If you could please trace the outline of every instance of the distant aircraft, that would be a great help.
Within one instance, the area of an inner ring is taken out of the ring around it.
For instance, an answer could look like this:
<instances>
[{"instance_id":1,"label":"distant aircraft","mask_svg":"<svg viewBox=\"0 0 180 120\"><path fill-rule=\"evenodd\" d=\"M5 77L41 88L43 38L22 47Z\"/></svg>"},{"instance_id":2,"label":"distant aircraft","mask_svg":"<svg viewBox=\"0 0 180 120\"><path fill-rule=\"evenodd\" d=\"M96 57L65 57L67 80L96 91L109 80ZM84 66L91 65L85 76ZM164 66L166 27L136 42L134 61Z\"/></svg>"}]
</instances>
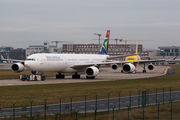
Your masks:
<instances>
[{"instance_id":1,"label":"distant aircraft","mask_svg":"<svg viewBox=\"0 0 180 120\"><path fill-rule=\"evenodd\" d=\"M159 62L163 62L168 61L164 59L158 60L141 60L141 58L138 54L138 37L137 39L136 47L136 51L135 55L128 56L126 57L124 62L122 61L120 61L118 62L123 64L121 72L124 73L122 72L129 73L136 73L136 66L139 65L143 68L143 71L141 72L146 73L146 69L145 68L146 64L149 64L147 65L149 70L153 70L154 69L154 65L151 63ZM112 65L112 69L117 69L117 64L113 64L115 65ZM173 59L174 61L177 57L177 56Z\"/></svg>"},{"instance_id":2,"label":"distant aircraft","mask_svg":"<svg viewBox=\"0 0 180 120\"><path fill-rule=\"evenodd\" d=\"M4 60L4 58L1 54L1 60Z\"/></svg>"},{"instance_id":3,"label":"distant aircraft","mask_svg":"<svg viewBox=\"0 0 180 120\"><path fill-rule=\"evenodd\" d=\"M108 59L113 58L115 58L108 55L107 56L109 39L110 34L110 30L107 30L107 31L103 44L99 53L97 54L51 54L47 53L37 54L33 54L27 57L28 58L24 61L21 60L5 59L2 60L8 60L17 61L17 63L14 63L11 68L13 72L21 72L23 71L25 67L29 70L30 70L32 74L37 75L41 75L45 72L56 72L60 73L56 75L56 78L65 78L64 74L61 73L74 73L76 74L72 75L72 78L80 78L80 74L79 76L78 72L85 72L86 74L86 78L89 79L93 79L98 75L99 71L99 67L102 65L119 63L119 61L109 62ZM116 56L116 58L119 57L125 57L123 56Z\"/></svg>"}]
</instances>

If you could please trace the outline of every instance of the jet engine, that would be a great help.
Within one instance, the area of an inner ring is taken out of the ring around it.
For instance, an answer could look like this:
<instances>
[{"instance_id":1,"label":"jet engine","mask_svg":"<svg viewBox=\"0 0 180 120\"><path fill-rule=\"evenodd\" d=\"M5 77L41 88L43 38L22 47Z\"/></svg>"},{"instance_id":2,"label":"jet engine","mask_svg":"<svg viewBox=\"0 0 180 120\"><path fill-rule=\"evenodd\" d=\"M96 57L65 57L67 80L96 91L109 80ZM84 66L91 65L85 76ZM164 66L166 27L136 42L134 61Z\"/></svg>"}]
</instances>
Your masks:
<instances>
[{"instance_id":1,"label":"jet engine","mask_svg":"<svg viewBox=\"0 0 180 120\"><path fill-rule=\"evenodd\" d=\"M41 75L45 72L34 71L31 71L31 74L36 75Z\"/></svg>"},{"instance_id":2,"label":"jet engine","mask_svg":"<svg viewBox=\"0 0 180 120\"><path fill-rule=\"evenodd\" d=\"M131 63L127 63L123 65L123 71L131 73L135 71L135 66Z\"/></svg>"},{"instance_id":3,"label":"jet engine","mask_svg":"<svg viewBox=\"0 0 180 120\"><path fill-rule=\"evenodd\" d=\"M21 63L16 63L12 65L11 68L13 72L22 72L24 69L24 65Z\"/></svg>"},{"instance_id":4,"label":"jet engine","mask_svg":"<svg viewBox=\"0 0 180 120\"><path fill-rule=\"evenodd\" d=\"M99 70L97 67L92 66L87 68L86 69L86 75L89 77L95 77L97 74L98 76Z\"/></svg>"},{"instance_id":5,"label":"jet engine","mask_svg":"<svg viewBox=\"0 0 180 120\"><path fill-rule=\"evenodd\" d=\"M154 65L153 64L149 64L148 67L149 70L153 70L154 69Z\"/></svg>"},{"instance_id":6,"label":"jet engine","mask_svg":"<svg viewBox=\"0 0 180 120\"><path fill-rule=\"evenodd\" d=\"M114 64L110 66L113 68L111 69L115 70L119 67L118 66L117 64Z\"/></svg>"}]
</instances>

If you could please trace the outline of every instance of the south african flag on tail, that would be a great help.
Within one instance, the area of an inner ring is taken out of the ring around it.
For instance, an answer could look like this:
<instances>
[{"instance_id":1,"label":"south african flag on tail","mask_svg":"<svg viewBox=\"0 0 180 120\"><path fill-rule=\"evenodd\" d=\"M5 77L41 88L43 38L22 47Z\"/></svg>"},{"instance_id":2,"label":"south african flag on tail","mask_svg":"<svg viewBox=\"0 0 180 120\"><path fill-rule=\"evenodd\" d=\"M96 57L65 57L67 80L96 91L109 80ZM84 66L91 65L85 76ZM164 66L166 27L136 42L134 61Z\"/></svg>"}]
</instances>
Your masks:
<instances>
[{"instance_id":1,"label":"south african flag on tail","mask_svg":"<svg viewBox=\"0 0 180 120\"><path fill-rule=\"evenodd\" d=\"M100 51L98 54L107 54L108 50L109 38L110 34L110 30L107 30L107 32L103 43Z\"/></svg>"}]
</instances>

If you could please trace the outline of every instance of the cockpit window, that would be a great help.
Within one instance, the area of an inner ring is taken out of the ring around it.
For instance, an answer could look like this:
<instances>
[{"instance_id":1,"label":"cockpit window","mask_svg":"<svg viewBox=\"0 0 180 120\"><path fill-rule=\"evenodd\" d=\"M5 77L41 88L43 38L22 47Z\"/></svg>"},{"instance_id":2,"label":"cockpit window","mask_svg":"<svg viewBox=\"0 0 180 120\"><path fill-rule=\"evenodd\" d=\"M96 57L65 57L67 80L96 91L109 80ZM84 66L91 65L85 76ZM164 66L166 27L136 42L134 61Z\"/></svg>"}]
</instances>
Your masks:
<instances>
[{"instance_id":1,"label":"cockpit window","mask_svg":"<svg viewBox=\"0 0 180 120\"><path fill-rule=\"evenodd\" d=\"M33 58L28 58L30 59L26 59L26 61L35 61L35 59Z\"/></svg>"}]
</instances>

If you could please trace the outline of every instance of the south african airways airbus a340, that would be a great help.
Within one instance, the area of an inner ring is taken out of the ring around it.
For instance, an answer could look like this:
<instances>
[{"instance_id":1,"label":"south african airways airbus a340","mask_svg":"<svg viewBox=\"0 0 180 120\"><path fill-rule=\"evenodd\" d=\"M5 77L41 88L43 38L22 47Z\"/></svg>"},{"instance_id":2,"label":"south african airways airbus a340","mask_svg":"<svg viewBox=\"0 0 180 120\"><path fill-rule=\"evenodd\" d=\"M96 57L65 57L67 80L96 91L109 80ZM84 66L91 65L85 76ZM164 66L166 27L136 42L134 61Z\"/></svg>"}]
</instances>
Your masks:
<instances>
[{"instance_id":1,"label":"south african airways airbus a340","mask_svg":"<svg viewBox=\"0 0 180 120\"><path fill-rule=\"evenodd\" d=\"M33 54L27 57L27 59L23 61L21 60L14 60L10 59L11 61L15 61L18 63L14 63L11 68L13 72L21 72L26 68L31 71L32 74L37 75L41 75L45 72L56 72L60 73L56 75L56 78L65 78L64 74L62 73L74 73L76 74L72 75L72 78L80 78L80 74L79 76L78 72L85 72L86 74L86 78L89 79L94 79L96 75L97 76L99 72L99 68L101 65L110 64L115 64L120 62L109 62L108 63L108 59L111 58L113 58L108 55L107 55L109 39L110 34L110 30L107 30L107 31L103 44L99 53L97 54L55 54L45 53L37 54ZM8 59L2 59L5 60L10 60ZM123 57L125 56L121 56L119 57Z\"/></svg>"},{"instance_id":2,"label":"south african airways airbus a340","mask_svg":"<svg viewBox=\"0 0 180 120\"><path fill-rule=\"evenodd\" d=\"M86 74L86 78L89 79L94 79L98 75L100 66L103 65L107 65L107 64L111 65L113 70L117 69L118 65L119 64L123 64L121 73L122 72L131 73L136 72L136 65L144 65L143 70L144 68L143 73L146 73L145 66L145 64L148 64L148 69L151 70L154 68L153 62L163 62L167 60L141 60L137 53L138 47L138 40L137 43L136 50L136 54L132 55L128 55L116 56L111 57L107 54L108 50L109 38L110 34L110 30L107 30L107 32L103 43L99 53L97 54L52 54L48 53L34 54L28 56L26 60L17 60L7 59L1 58L1 60L9 60L17 62L12 65L11 69L15 72L21 72L26 68L31 71L32 74L37 75L41 75L45 72L59 72L56 76L57 80L58 79L66 78L65 77L63 73L76 73L72 75L72 79L73 78L79 79L80 77L79 72L85 72ZM116 61L108 60L114 58L119 58L121 57L126 57L126 61Z\"/></svg>"}]
</instances>

